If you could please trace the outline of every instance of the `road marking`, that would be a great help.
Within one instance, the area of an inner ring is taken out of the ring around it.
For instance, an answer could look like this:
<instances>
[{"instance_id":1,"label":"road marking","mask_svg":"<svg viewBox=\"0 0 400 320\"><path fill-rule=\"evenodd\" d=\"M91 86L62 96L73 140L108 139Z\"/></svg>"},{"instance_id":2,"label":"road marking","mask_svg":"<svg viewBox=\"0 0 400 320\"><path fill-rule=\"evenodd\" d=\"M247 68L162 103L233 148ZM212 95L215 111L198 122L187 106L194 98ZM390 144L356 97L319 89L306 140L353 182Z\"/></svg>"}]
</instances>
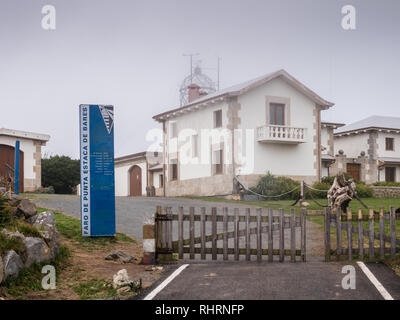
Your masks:
<instances>
[{"instance_id":1,"label":"road marking","mask_svg":"<svg viewBox=\"0 0 400 320\"><path fill-rule=\"evenodd\" d=\"M185 264L181 266L176 270L167 278L158 286L150 293L142 300L151 300L161 291L175 278L187 267L189 266L189 264Z\"/></svg>"},{"instance_id":2,"label":"road marking","mask_svg":"<svg viewBox=\"0 0 400 320\"><path fill-rule=\"evenodd\" d=\"M367 267L364 263L359 261L360 262L357 262L358 265L372 283L376 288L385 300L394 300L392 296L389 293L377 279L373 274Z\"/></svg>"}]
</instances>

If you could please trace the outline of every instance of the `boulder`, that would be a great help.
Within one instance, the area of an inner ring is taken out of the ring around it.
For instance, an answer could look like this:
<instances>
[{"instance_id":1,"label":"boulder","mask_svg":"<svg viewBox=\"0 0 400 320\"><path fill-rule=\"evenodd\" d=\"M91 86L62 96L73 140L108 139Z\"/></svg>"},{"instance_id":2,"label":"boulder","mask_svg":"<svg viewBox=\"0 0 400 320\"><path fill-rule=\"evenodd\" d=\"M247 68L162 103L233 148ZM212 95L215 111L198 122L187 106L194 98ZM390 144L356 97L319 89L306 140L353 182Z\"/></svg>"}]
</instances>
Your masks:
<instances>
[{"instance_id":1,"label":"boulder","mask_svg":"<svg viewBox=\"0 0 400 320\"><path fill-rule=\"evenodd\" d=\"M124 286L129 286L133 283L132 282L129 277L126 269L120 269L113 277L113 288L116 288Z\"/></svg>"},{"instance_id":2,"label":"boulder","mask_svg":"<svg viewBox=\"0 0 400 320\"><path fill-rule=\"evenodd\" d=\"M19 274L20 270L24 268L24 265L20 257L14 250L9 250L6 254L4 258L4 280L8 278L9 277L15 277Z\"/></svg>"},{"instance_id":3,"label":"boulder","mask_svg":"<svg viewBox=\"0 0 400 320\"><path fill-rule=\"evenodd\" d=\"M118 261L122 263L130 263L134 261L135 261L135 259L134 257L119 250L113 250L106 256L105 260L109 260Z\"/></svg>"},{"instance_id":4,"label":"boulder","mask_svg":"<svg viewBox=\"0 0 400 320\"><path fill-rule=\"evenodd\" d=\"M10 200L9 201L9 205L13 207L17 207L23 199L19 196L15 195L12 195Z\"/></svg>"},{"instance_id":5,"label":"boulder","mask_svg":"<svg viewBox=\"0 0 400 320\"><path fill-rule=\"evenodd\" d=\"M4 278L4 267L1 255L0 258L0 285L3 282Z\"/></svg>"},{"instance_id":6,"label":"boulder","mask_svg":"<svg viewBox=\"0 0 400 320\"><path fill-rule=\"evenodd\" d=\"M44 262L50 260L52 256L50 249L44 240L40 238L30 237L26 237L24 243L26 250L24 254L25 267L27 268L33 265L31 264Z\"/></svg>"},{"instance_id":7,"label":"boulder","mask_svg":"<svg viewBox=\"0 0 400 320\"><path fill-rule=\"evenodd\" d=\"M8 230L4 229L0 232L8 238L13 238L21 241L22 244L25 240L25 236L18 231L14 232L6 231Z\"/></svg>"},{"instance_id":8,"label":"boulder","mask_svg":"<svg viewBox=\"0 0 400 320\"><path fill-rule=\"evenodd\" d=\"M27 199L22 199L19 203L17 207L18 211L21 215L24 215L26 219L28 219L36 215L37 214L37 210L35 205L31 200Z\"/></svg>"},{"instance_id":9,"label":"boulder","mask_svg":"<svg viewBox=\"0 0 400 320\"><path fill-rule=\"evenodd\" d=\"M39 229L39 231L49 247L51 252L51 257L54 258L58 254L59 246L59 236L56 227L55 223L54 214L49 211L45 211L47 212L42 212L33 217L29 219L29 222L35 227Z\"/></svg>"}]
</instances>

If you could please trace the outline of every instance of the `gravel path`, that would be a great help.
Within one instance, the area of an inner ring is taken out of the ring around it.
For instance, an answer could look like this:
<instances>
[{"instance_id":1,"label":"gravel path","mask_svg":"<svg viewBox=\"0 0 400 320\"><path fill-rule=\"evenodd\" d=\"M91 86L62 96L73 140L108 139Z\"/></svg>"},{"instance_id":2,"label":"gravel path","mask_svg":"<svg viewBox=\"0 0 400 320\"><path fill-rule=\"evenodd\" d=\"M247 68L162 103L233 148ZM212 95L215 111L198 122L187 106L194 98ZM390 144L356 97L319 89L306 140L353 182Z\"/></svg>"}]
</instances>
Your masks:
<instances>
[{"instance_id":1,"label":"gravel path","mask_svg":"<svg viewBox=\"0 0 400 320\"><path fill-rule=\"evenodd\" d=\"M188 208L191 206L195 207L198 213L200 207L205 207L208 213L212 207L216 207L218 213L222 213L222 207L228 207L232 213L234 208L239 208L241 214L244 214L244 209L250 206L238 203L220 202L214 202L184 198L138 197L116 197L116 220L117 230L138 239L142 239L142 224L144 215L155 210L157 205L166 206L171 206L175 213L180 205L185 208L185 213L188 213ZM80 219L80 210L79 197L72 195L28 195L38 206L59 211ZM321 228L308 220L307 225L307 259L311 258L320 260L323 252L323 236ZM290 229L285 229L285 248L289 248L290 242ZM274 248L278 248L279 234L277 230L274 234ZM296 238L297 248L300 248L300 230L298 227L296 234ZM177 221L173 227L174 233L173 240L177 240ZM263 235L263 248L267 248L267 235ZM256 249L255 237L251 236L252 240L251 247ZM199 235L199 223L196 224L195 236ZM218 232L222 232L222 223L218 223ZM240 246L244 248L244 236L240 240ZM229 231L233 231L233 223L229 223ZM252 214L256 213L253 205ZM233 247L233 240L228 244ZM217 245L222 248L222 241ZM211 223L207 223L209 229ZM256 227L255 223L250 227ZM183 230L188 231L187 226ZM187 237L188 233L183 236Z\"/></svg>"}]
</instances>

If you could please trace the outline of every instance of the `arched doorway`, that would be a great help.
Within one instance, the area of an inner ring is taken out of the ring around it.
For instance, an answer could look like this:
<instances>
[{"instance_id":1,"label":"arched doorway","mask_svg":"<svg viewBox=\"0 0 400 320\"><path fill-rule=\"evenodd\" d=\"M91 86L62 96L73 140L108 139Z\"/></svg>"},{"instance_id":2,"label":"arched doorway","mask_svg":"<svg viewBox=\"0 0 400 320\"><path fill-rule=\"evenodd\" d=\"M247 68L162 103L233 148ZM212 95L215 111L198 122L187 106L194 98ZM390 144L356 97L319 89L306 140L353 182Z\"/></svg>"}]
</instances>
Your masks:
<instances>
[{"instance_id":1,"label":"arched doorway","mask_svg":"<svg viewBox=\"0 0 400 320\"><path fill-rule=\"evenodd\" d=\"M142 196L142 170L139 166L135 165L134 166L130 168L130 196Z\"/></svg>"},{"instance_id":2,"label":"arched doorway","mask_svg":"<svg viewBox=\"0 0 400 320\"><path fill-rule=\"evenodd\" d=\"M0 176L4 179L8 179L10 172L13 178L13 172L8 168L14 168L15 154L15 148L11 146L5 145L0 145ZM24 191L24 154L20 149L20 153L19 184L20 193ZM14 185L12 185L12 189L14 190Z\"/></svg>"}]
</instances>

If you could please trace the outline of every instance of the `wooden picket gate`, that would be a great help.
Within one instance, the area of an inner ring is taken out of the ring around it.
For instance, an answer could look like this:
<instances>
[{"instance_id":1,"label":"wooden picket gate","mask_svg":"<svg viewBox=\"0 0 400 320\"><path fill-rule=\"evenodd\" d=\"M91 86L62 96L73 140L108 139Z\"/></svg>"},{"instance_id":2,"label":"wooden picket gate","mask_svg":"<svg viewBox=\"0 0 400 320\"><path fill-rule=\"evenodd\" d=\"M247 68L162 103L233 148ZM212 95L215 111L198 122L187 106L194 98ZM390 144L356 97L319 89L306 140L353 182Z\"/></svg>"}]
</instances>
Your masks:
<instances>
[{"instance_id":1,"label":"wooden picket gate","mask_svg":"<svg viewBox=\"0 0 400 320\"><path fill-rule=\"evenodd\" d=\"M396 213L394 207L390 207L390 212L384 212L383 207L377 212L370 208L367 215L363 214L362 209L358 209L357 213L353 215L352 209L348 208L346 214L339 209L334 212L329 208L325 208L325 260L330 261L332 255L336 256L336 260L346 259L351 260L356 257L360 260L365 260L368 256L368 261L383 260L387 258L394 260L396 259L396 254L400 253L400 237L396 239L396 219L400 219L400 214ZM336 248L332 250L331 235L331 227L335 228ZM375 226L379 228L379 232L375 232ZM385 229L390 229L387 235ZM357 247L354 246L354 242L357 242Z\"/></svg>"},{"instance_id":2,"label":"wooden picket gate","mask_svg":"<svg viewBox=\"0 0 400 320\"><path fill-rule=\"evenodd\" d=\"M254 209L246 208L244 214L237 208L230 211L225 207L219 215L217 208L213 207L209 213L205 207L197 209L193 207L188 208L188 213L184 213L184 208L180 206L175 214L170 207L163 207L158 206L155 218L155 230L156 256L159 261L161 256L177 253L179 259L188 258L192 260L198 258L205 261L209 256L213 260L217 260L218 255L222 255L222 260L229 260L229 256L238 261L240 256L244 256L247 261L252 260L250 256L255 256L258 262L262 261L262 256L267 256L270 263L274 260L274 256L278 256L280 262L284 262L287 255L291 262L295 262L298 256L302 262L306 260L306 209L298 211L292 208L290 215L286 215L282 209L278 210L267 208L258 208ZM300 242L296 245L296 229L300 229ZM285 232L288 228L286 235L290 242L285 249ZM244 242L244 246L240 246L240 242ZM264 240L263 234L267 234ZM244 228L240 229L243 224Z\"/></svg>"}]
</instances>

